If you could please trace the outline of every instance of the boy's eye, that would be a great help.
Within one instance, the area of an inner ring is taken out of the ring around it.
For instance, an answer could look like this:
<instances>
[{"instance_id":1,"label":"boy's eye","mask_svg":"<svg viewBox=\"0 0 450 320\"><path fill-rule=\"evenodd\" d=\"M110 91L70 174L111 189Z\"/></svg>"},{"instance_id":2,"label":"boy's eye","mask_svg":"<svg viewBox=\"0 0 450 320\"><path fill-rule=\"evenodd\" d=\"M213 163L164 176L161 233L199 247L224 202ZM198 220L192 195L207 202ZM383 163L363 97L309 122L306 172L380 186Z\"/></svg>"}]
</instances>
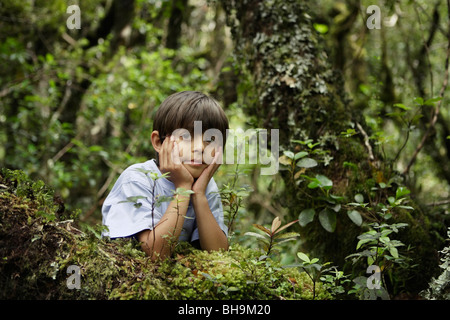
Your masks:
<instances>
[{"instance_id":1,"label":"boy's eye","mask_svg":"<svg viewBox=\"0 0 450 320\"><path fill-rule=\"evenodd\" d=\"M181 135L180 134L180 139L185 140L189 140L191 136L190 135L189 133L185 133Z\"/></svg>"},{"instance_id":2,"label":"boy's eye","mask_svg":"<svg viewBox=\"0 0 450 320\"><path fill-rule=\"evenodd\" d=\"M210 143L214 141L215 141L215 137L213 136L210 138L205 139L206 144L207 143Z\"/></svg>"}]
</instances>

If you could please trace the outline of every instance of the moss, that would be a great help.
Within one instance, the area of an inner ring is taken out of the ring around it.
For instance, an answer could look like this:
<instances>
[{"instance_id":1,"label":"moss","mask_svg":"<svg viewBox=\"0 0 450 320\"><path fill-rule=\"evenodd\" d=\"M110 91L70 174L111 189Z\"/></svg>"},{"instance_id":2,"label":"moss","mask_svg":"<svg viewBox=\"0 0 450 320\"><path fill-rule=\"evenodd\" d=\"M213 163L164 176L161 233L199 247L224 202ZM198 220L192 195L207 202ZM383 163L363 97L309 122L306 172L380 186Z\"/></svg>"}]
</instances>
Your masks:
<instances>
[{"instance_id":1,"label":"moss","mask_svg":"<svg viewBox=\"0 0 450 320\"><path fill-rule=\"evenodd\" d=\"M100 237L97 228L84 232L77 229L75 220L61 220L56 212L59 207L54 203L51 190L39 183L28 180L21 172L2 170L0 174L0 256L0 299L312 299L312 284L305 274L294 268L283 268L279 262L268 259L261 260L259 251L235 244L227 251L208 252L196 249L186 243L179 243L172 257L163 261L153 262L140 250L140 246L135 240L127 239L110 240ZM67 282L71 275L68 271L69 266L78 266L80 271L80 289L68 289ZM316 290L316 297L320 299L328 299L332 297L319 286Z\"/></svg>"}]
</instances>

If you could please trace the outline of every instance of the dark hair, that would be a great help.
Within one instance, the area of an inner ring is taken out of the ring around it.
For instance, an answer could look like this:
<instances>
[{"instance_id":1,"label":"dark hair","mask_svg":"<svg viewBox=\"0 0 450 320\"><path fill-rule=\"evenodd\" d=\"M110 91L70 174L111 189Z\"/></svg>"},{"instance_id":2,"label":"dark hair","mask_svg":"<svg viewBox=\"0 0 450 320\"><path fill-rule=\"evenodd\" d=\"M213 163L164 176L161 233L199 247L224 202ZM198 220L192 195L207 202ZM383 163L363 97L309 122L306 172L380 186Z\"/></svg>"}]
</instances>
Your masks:
<instances>
[{"instance_id":1,"label":"dark hair","mask_svg":"<svg viewBox=\"0 0 450 320\"><path fill-rule=\"evenodd\" d=\"M177 129L183 128L188 130L192 135L194 131L194 121L202 121L202 131L204 132L209 129L218 129L222 134L224 146L226 139L226 131L229 127L228 120L223 110L217 101L203 93L196 91L183 91L171 95L164 100L156 112L153 124L153 130L158 131L161 141L172 134ZM157 161L158 164L158 156Z\"/></svg>"}]
</instances>

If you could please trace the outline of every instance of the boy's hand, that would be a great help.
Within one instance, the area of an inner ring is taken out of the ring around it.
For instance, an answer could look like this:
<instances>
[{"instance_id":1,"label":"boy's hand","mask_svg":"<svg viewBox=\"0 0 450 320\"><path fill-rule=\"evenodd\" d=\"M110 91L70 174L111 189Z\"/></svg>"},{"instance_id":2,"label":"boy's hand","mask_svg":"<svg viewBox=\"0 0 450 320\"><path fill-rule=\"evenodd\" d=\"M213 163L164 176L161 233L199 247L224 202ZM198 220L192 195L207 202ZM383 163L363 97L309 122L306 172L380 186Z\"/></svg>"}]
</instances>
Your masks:
<instances>
[{"instance_id":1,"label":"boy's hand","mask_svg":"<svg viewBox=\"0 0 450 320\"><path fill-rule=\"evenodd\" d=\"M170 136L170 139L166 138L163 143L160 153L160 171L163 173L170 172L169 180L173 182L176 188L191 189L194 179L188 170L184 166L181 162L179 154L179 150L178 143L174 140L173 136Z\"/></svg>"},{"instance_id":2,"label":"boy's hand","mask_svg":"<svg viewBox=\"0 0 450 320\"><path fill-rule=\"evenodd\" d=\"M210 180L216 171L220 166L222 164L218 163L217 163L219 158L220 160L222 156L222 147L219 147L215 154L215 155L211 163L205 168L201 174L197 179L192 187L192 189L195 193L195 195L205 195L206 188Z\"/></svg>"}]
</instances>

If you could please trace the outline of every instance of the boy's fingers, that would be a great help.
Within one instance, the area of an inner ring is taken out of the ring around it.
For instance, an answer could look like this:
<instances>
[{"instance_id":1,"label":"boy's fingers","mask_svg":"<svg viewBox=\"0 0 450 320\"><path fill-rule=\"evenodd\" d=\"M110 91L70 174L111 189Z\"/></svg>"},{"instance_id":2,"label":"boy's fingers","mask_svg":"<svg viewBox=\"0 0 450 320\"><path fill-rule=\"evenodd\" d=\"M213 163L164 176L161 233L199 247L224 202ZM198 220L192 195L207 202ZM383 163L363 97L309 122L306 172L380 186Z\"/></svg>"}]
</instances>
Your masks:
<instances>
[{"instance_id":1,"label":"boy's fingers","mask_svg":"<svg viewBox=\"0 0 450 320\"><path fill-rule=\"evenodd\" d=\"M211 163L212 164L216 164L220 165L222 162L222 148L223 147L219 146Z\"/></svg>"},{"instance_id":2,"label":"boy's fingers","mask_svg":"<svg viewBox=\"0 0 450 320\"><path fill-rule=\"evenodd\" d=\"M174 145L171 153L172 161L175 164L179 165L181 164L181 160L179 156L179 148L178 143L174 142Z\"/></svg>"},{"instance_id":3,"label":"boy's fingers","mask_svg":"<svg viewBox=\"0 0 450 320\"><path fill-rule=\"evenodd\" d=\"M171 136L169 136L163 141L161 153L162 153L162 159L161 163L164 168L168 168L171 167L172 161L171 162L171 157L173 146L173 142L171 138Z\"/></svg>"},{"instance_id":4,"label":"boy's fingers","mask_svg":"<svg viewBox=\"0 0 450 320\"><path fill-rule=\"evenodd\" d=\"M222 153L222 147L218 147L217 152L216 152L214 157L209 166L204 170L208 170L213 174L220 166L222 161L219 162L219 158L221 161Z\"/></svg>"}]
</instances>

